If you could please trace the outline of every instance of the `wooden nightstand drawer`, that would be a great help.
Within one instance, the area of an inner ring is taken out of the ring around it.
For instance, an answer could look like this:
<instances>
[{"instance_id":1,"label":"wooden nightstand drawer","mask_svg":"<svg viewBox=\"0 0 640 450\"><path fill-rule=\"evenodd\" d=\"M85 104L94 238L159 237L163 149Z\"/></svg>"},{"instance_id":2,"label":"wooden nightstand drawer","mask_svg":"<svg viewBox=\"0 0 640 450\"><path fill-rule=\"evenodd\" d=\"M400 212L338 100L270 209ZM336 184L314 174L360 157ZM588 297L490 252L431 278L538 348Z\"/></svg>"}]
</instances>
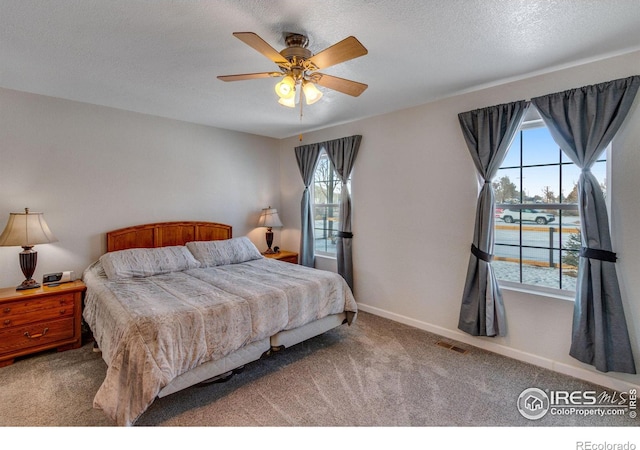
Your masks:
<instances>
[{"instance_id":1,"label":"wooden nightstand drawer","mask_svg":"<svg viewBox=\"0 0 640 450\"><path fill-rule=\"evenodd\" d=\"M62 317L72 316L74 311L74 298L72 293L57 297L47 297L31 300L4 304L0 310L0 329L13 326L18 326L38 321L54 319Z\"/></svg>"},{"instance_id":2,"label":"wooden nightstand drawer","mask_svg":"<svg viewBox=\"0 0 640 450\"><path fill-rule=\"evenodd\" d=\"M0 331L0 353L5 353L37 346L42 346L62 340L69 339L74 337L74 317L22 326Z\"/></svg>"},{"instance_id":3,"label":"wooden nightstand drawer","mask_svg":"<svg viewBox=\"0 0 640 450\"><path fill-rule=\"evenodd\" d=\"M73 294L64 294L62 295L45 297L41 297L12 302L4 304L0 307L0 317L4 317L7 315L12 315L35 311L43 309L56 308L54 307L69 305L73 306L74 296Z\"/></svg>"}]
</instances>

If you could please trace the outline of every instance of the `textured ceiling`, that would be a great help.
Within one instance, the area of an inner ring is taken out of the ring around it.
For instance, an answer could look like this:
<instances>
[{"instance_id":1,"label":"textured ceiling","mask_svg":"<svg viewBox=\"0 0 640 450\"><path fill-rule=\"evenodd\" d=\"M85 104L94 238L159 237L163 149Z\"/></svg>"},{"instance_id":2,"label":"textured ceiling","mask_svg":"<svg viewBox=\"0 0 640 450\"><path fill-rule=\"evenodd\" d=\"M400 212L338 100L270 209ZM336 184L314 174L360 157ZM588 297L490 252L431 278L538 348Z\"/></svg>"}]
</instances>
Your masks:
<instances>
[{"instance_id":1,"label":"textured ceiling","mask_svg":"<svg viewBox=\"0 0 640 450\"><path fill-rule=\"evenodd\" d=\"M307 0L190 0L0 0L0 87L69 99L277 138L426 103L436 99L498 83L640 49L640 0L631 0ZM365 83L370 87L358 98L321 88L325 95L318 103L304 107L302 120L299 111L278 105L272 78L226 83L215 78L220 75L278 70L273 62L231 35L236 31L254 31L278 51L284 48L283 32L301 32L310 38L309 48L315 53L353 34L368 50L368 55L322 70L328 74Z\"/></svg>"}]
</instances>

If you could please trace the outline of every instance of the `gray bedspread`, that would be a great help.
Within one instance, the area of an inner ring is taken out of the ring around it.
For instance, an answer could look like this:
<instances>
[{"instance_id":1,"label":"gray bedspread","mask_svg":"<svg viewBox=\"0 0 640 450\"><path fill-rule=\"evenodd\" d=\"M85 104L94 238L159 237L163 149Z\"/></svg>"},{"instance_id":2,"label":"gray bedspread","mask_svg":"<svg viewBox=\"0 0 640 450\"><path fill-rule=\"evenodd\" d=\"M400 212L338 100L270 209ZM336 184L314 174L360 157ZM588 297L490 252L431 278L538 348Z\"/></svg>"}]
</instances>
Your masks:
<instances>
[{"instance_id":1,"label":"gray bedspread","mask_svg":"<svg viewBox=\"0 0 640 450\"><path fill-rule=\"evenodd\" d=\"M161 389L178 376L207 361L220 359L248 344L271 336L283 330L293 329L329 315L346 311L351 320L357 311L356 301L343 278L336 274L270 259L263 258L238 264L196 269L141 278L131 278L114 281L108 280L100 263L96 262L84 271L83 279L87 286L83 316L93 333L108 366L107 374L94 399L94 407L100 408L120 425L131 425L151 404Z\"/></svg>"}]
</instances>

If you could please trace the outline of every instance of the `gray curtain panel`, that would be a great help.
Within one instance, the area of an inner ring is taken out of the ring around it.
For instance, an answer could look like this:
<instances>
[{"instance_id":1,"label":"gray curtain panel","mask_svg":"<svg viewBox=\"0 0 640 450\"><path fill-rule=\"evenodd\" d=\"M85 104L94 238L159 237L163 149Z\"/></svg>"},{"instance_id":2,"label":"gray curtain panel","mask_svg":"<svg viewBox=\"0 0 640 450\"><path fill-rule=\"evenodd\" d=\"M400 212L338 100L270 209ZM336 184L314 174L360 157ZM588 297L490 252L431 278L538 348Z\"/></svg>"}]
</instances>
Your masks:
<instances>
[{"instance_id":1,"label":"gray curtain panel","mask_svg":"<svg viewBox=\"0 0 640 450\"><path fill-rule=\"evenodd\" d=\"M491 180L495 176L505 157L511 143L523 120L528 104L525 100L512 103L485 108L459 114L459 122L470 153L479 175L484 182L478 198L473 240L459 318L458 328L474 336L502 336L506 334L505 315L501 291L491 265L494 248L495 195Z\"/></svg>"},{"instance_id":2,"label":"gray curtain panel","mask_svg":"<svg viewBox=\"0 0 640 450\"><path fill-rule=\"evenodd\" d=\"M334 168L340 179L342 184L341 189L341 199L339 211L339 228L337 242L337 263L338 273L342 276L353 291L352 237L353 238L351 221L351 198L347 183L353 168L358 152L362 137L360 134L330 141L324 143L324 147Z\"/></svg>"},{"instance_id":3,"label":"gray curtain panel","mask_svg":"<svg viewBox=\"0 0 640 450\"><path fill-rule=\"evenodd\" d=\"M601 372L613 371L634 374L636 373L615 266L616 256L612 251L607 211L604 196L597 180L589 170L611 141L627 115L640 85L640 75L535 98L530 101L539 111L553 138L567 156L582 169L578 184L582 245L574 308L572 339L570 355L582 362L593 365Z\"/></svg>"},{"instance_id":4,"label":"gray curtain panel","mask_svg":"<svg viewBox=\"0 0 640 450\"><path fill-rule=\"evenodd\" d=\"M315 263L314 244L314 222L313 205L311 204L309 187L313 182L314 172L320 153L320 144L312 144L295 147L295 153L298 165L303 181L305 188L302 196L301 205L301 235L299 257L299 264L309 267L314 267Z\"/></svg>"}]
</instances>

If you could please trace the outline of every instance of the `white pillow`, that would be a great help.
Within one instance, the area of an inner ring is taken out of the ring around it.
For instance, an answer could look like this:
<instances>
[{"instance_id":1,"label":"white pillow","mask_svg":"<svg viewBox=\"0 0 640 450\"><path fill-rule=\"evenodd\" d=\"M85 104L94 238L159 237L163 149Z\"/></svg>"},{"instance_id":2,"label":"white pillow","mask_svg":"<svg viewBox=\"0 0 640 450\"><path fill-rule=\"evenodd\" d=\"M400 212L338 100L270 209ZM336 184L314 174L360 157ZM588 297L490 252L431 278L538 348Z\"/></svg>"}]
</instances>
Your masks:
<instances>
[{"instance_id":1,"label":"white pillow","mask_svg":"<svg viewBox=\"0 0 640 450\"><path fill-rule=\"evenodd\" d=\"M186 246L201 264L201 267L208 267L240 263L247 261L264 258L254 244L250 241L248 237L240 237L225 240L207 241L195 241L186 243Z\"/></svg>"},{"instance_id":2,"label":"white pillow","mask_svg":"<svg viewBox=\"0 0 640 450\"><path fill-rule=\"evenodd\" d=\"M196 260L186 247L182 246L167 246L169 247L151 248L138 248L111 252L105 254L100 257L100 261L109 280L114 280L123 278L144 277L200 267L200 263Z\"/></svg>"}]
</instances>

